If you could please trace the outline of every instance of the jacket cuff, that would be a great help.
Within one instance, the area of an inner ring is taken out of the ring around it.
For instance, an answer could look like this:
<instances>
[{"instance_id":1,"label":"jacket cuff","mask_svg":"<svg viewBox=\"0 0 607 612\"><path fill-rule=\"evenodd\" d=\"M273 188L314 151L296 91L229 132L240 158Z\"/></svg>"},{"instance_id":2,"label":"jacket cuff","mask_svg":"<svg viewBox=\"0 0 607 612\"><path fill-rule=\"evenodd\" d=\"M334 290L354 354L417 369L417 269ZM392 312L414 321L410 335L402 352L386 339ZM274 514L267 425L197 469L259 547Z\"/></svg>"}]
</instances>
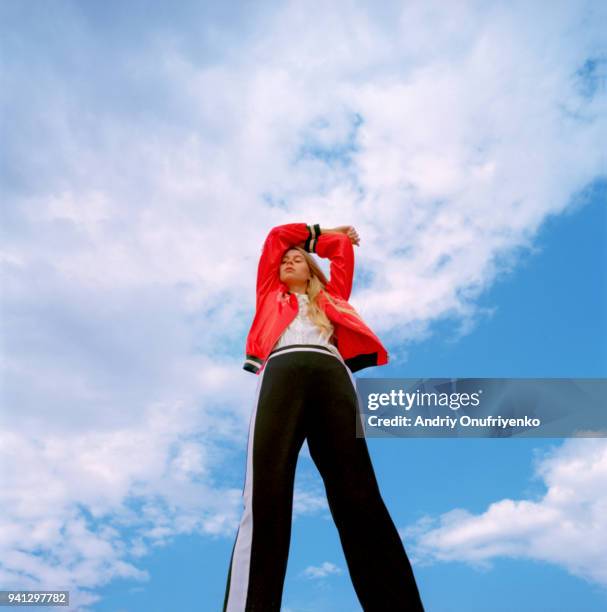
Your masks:
<instances>
[{"instance_id":1,"label":"jacket cuff","mask_svg":"<svg viewBox=\"0 0 607 612\"><path fill-rule=\"evenodd\" d=\"M245 361L243 365L243 369L252 372L256 374L260 369L262 364L262 360L252 355L248 354L247 353Z\"/></svg>"},{"instance_id":2,"label":"jacket cuff","mask_svg":"<svg viewBox=\"0 0 607 612\"><path fill-rule=\"evenodd\" d=\"M306 225L308 232L308 237L305 242L304 248L307 252L316 253L316 247L318 238L321 234L320 224L314 224L312 225Z\"/></svg>"}]
</instances>

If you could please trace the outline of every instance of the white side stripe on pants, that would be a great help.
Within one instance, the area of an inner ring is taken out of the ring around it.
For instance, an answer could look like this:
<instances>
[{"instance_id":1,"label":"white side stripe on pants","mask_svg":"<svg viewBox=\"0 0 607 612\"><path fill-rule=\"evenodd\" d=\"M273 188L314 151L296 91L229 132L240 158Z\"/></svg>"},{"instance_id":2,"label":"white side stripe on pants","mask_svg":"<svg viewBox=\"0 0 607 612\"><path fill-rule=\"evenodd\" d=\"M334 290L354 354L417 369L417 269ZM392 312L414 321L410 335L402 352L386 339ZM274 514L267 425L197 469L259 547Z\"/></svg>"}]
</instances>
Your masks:
<instances>
[{"instance_id":1,"label":"white side stripe on pants","mask_svg":"<svg viewBox=\"0 0 607 612\"><path fill-rule=\"evenodd\" d=\"M265 366L259 376L249 428L247 450L246 471L243 492L244 508L239 529L232 562L229 592L226 608L226 612L243 612L245 608L248 588L250 563L251 558L253 525L252 506L253 460L253 447L255 424L261 386L266 369Z\"/></svg>"}]
</instances>

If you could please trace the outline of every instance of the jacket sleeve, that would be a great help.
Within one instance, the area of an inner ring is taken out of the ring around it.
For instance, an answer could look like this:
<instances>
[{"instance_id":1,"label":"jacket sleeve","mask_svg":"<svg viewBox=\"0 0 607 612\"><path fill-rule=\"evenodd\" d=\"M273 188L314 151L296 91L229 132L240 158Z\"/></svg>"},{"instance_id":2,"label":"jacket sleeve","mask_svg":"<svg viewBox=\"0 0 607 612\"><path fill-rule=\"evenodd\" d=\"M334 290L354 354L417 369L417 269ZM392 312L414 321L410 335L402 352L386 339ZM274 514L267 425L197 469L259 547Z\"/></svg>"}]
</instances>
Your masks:
<instances>
[{"instance_id":1,"label":"jacket sleeve","mask_svg":"<svg viewBox=\"0 0 607 612\"><path fill-rule=\"evenodd\" d=\"M259 305L261 298L280 283L279 268L283 253L291 246L302 246L307 252L315 252L317 240L320 235L320 224L310 225L302 222L282 225L272 228L265 240L259 262L256 283L257 307Z\"/></svg>"},{"instance_id":2,"label":"jacket sleeve","mask_svg":"<svg viewBox=\"0 0 607 612\"><path fill-rule=\"evenodd\" d=\"M330 293L338 296L347 301L349 298L352 290L354 267L354 253L353 246L349 238L345 234L339 233L329 233L327 234L322 234L315 243L313 252L321 257L330 259L330 279L325 289Z\"/></svg>"}]
</instances>

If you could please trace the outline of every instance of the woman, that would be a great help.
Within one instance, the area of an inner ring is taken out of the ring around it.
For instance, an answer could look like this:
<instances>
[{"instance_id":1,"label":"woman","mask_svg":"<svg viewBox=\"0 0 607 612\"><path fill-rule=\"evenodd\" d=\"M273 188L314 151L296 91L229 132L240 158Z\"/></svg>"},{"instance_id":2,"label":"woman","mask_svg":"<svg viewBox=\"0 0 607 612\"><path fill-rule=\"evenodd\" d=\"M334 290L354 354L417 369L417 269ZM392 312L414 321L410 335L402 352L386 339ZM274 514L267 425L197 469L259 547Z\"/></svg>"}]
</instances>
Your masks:
<instances>
[{"instance_id":1,"label":"woman","mask_svg":"<svg viewBox=\"0 0 607 612\"><path fill-rule=\"evenodd\" d=\"M383 365L389 361L386 349L349 304L354 268L354 246L361 242L352 225L322 230L318 224L293 223L274 227L264 242L257 274L256 313L247 338L244 369L259 375L255 403L250 421L245 482L243 490L244 509L231 556L223 612L280 612L290 542L294 479L299 451L306 438L311 456L323 479L330 509L338 531L353 586L365 612L424 611L412 569L399 536L379 492L365 438L355 436L360 421L353 372L371 366ZM329 282L310 253L331 259Z\"/></svg>"}]
</instances>

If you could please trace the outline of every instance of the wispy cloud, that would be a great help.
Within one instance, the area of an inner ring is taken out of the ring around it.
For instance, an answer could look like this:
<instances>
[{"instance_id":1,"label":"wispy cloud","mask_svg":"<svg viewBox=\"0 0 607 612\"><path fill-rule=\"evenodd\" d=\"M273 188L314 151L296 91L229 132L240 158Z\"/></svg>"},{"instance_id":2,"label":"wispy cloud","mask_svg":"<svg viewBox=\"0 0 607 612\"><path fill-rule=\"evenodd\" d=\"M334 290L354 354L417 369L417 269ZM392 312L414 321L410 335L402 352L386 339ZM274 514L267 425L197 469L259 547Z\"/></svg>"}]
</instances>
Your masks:
<instances>
[{"instance_id":1,"label":"wispy cloud","mask_svg":"<svg viewBox=\"0 0 607 612\"><path fill-rule=\"evenodd\" d=\"M308 566L304 571L303 569L302 575L309 578L314 579L324 578L330 575L339 574L343 573L341 568L330 562L326 561L319 566Z\"/></svg>"},{"instance_id":2,"label":"wispy cloud","mask_svg":"<svg viewBox=\"0 0 607 612\"><path fill-rule=\"evenodd\" d=\"M569 439L538 462L534 475L546 485L546 492L538 499L505 499L494 502L481 514L473 514L464 509L455 509L438 517L424 517L413 526L402 531L403 537L410 538L409 549L418 563L457 561L468 563L480 569L490 568L492 560L502 557L536 560L558 565L572 574L607 587L607 563L604 552L607 548L607 443L601 439Z\"/></svg>"},{"instance_id":3,"label":"wispy cloud","mask_svg":"<svg viewBox=\"0 0 607 612\"><path fill-rule=\"evenodd\" d=\"M325 512L328 516L328 505L325 492L320 490L308 488L302 488L300 487L295 489L294 496L293 512L295 517L299 515L315 514L321 511Z\"/></svg>"}]
</instances>

